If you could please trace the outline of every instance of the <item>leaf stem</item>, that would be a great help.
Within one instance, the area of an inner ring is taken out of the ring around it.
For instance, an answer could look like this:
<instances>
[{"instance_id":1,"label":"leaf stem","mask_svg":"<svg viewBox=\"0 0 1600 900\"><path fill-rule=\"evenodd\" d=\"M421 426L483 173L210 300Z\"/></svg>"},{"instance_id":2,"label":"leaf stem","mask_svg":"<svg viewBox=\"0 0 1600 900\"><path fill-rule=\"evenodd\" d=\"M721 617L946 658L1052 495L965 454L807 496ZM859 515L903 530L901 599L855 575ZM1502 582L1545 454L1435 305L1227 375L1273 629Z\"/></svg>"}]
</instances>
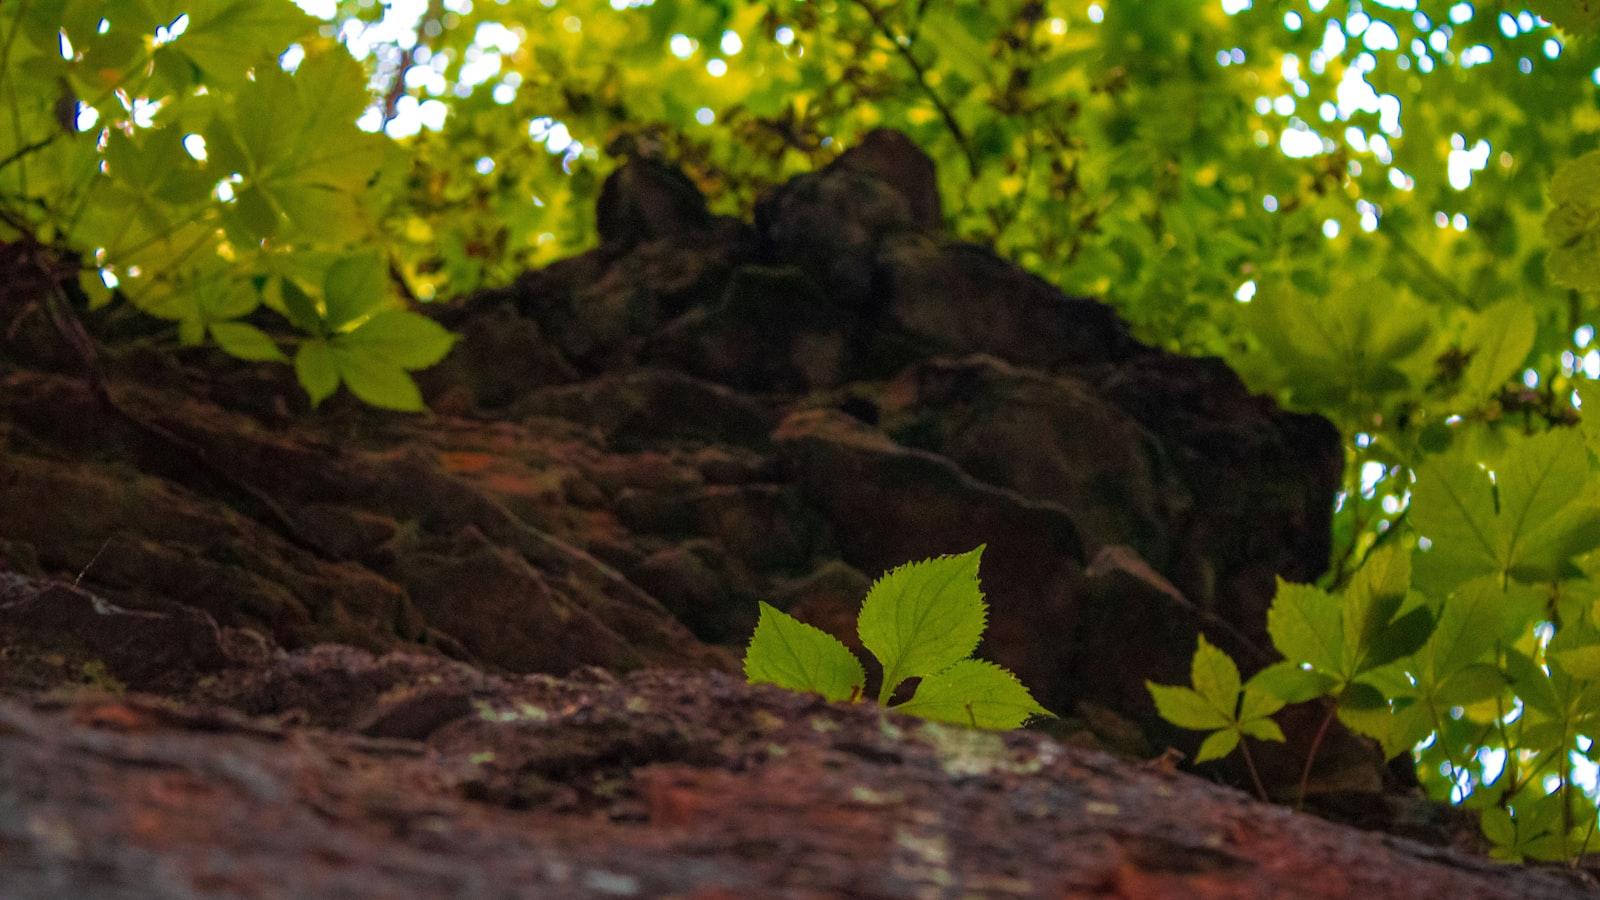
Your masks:
<instances>
[{"instance_id":1,"label":"leaf stem","mask_svg":"<svg viewBox=\"0 0 1600 900\"><path fill-rule=\"evenodd\" d=\"M1263 802L1271 802L1263 784L1248 747L1248 739L1242 736L1239 744L1242 756L1258 797Z\"/></svg>"},{"instance_id":2,"label":"leaf stem","mask_svg":"<svg viewBox=\"0 0 1600 900\"><path fill-rule=\"evenodd\" d=\"M1322 743L1337 712L1337 703L1329 703L1327 712L1317 730L1310 745L1298 788L1296 811L1303 811L1311 773Z\"/></svg>"},{"instance_id":3,"label":"leaf stem","mask_svg":"<svg viewBox=\"0 0 1600 900\"><path fill-rule=\"evenodd\" d=\"M910 38L903 39L883 16L882 12L869 0L851 0L868 15L879 32L910 67L920 87L938 112L946 127L961 149L971 176L975 179L979 173L979 163L970 141L951 108L930 83L926 69L911 51Z\"/></svg>"}]
</instances>

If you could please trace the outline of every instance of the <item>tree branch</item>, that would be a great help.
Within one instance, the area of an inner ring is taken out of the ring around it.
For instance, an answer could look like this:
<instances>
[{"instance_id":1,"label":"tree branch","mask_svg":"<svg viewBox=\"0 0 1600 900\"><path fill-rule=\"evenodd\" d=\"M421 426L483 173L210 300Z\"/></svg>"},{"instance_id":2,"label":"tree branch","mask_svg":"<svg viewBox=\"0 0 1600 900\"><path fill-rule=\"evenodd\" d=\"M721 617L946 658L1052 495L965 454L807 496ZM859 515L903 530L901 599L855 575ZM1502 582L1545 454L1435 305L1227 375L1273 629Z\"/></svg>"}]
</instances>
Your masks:
<instances>
[{"instance_id":1,"label":"tree branch","mask_svg":"<svg viewBox=\"0 0 1600 900\"><path fill-rule=\"evenodd\" d=\"M911 51L910 40L904 40L885 19L881 11L869 0L851 0L868 15L881 35L891 44L912 70L922 91L934 105L947 128L961 149L971 176L976 177L979 171L978 161L969 139L950 107L929 82L926 69Z\"/></svg>"}]
</instances>

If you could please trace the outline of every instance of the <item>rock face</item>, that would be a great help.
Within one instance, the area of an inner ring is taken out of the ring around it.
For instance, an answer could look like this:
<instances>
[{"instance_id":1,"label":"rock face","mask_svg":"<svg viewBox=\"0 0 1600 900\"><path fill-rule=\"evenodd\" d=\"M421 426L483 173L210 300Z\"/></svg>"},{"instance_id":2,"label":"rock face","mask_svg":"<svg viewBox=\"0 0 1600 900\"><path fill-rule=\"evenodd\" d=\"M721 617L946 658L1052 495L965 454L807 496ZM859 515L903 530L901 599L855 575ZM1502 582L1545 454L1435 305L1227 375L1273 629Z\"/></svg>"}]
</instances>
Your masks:
<instances>
[{"instance_id":1,"label":"rock face","mask_svg":"<svg viewBox=\"0 0 1600 900\"><path fill-rule=\"evenodd\" d=\"M174 602L210 613L223 628L254 628L288 649L332 640L376 651L417 644L503 671L561 674L579 665L732 668L761 598L783 602L810 580L801 611L847 638L860 591L817 587L858 583L906 560L988 545L981 573L994 609L984 653L1018 672L1048 707L1068 713L1087 701L1141 727L1155 746L1193 743L1155 718L1143 681L1181 682L1199 629L1252 668L1267 662L1263 615L1277 577L1309 580L1327 566L1330 504L1342 461L1338 435L1324 420L1284 412L1249 392L1220 361L1179 357L1140 344L1105 305L1059 291L984 249L942 238L933 164L900 134L877 131L829 166L780 186L758 204L754 225L712 216L688 179L661 161L639 158L618 169L601 192L601 247L437 312L463 338L454 355L424 378L434 418L385 418L344 406L288 417L301 400L279 372L244 372L195 385L181 361L133 351L108 362L122 416L108 414L43 339L9 346L0 413L9 476L0 483L0 532L17 568L67 574L132 610ZM1338 737L1325 754L1345 787L1376 789L1380 767L1373 755ZM1133 560L1170 590L1085 573L1106 549ZM1258 753L1291 784L1299 746ZM1121 666L1101 665L1103 646L1119 647ZM817 579L842 567L855 579Z\"/></svg>"},{"instance_id":2,"label":"rock face","mask_svg":"<svg viewBox=\"0 0 1600 900\"><path fill-rule=\"evenodd\" d=\"M436 658L322 647L216 677L181 702L138 696L0 702L0 878L8 898L289 897L394 898L702 897L1051 897L1560 898L1586 895L1582 873L1525 871L1394 837L1365 833L1253 802L1233 790L1023 733L1000 735L945 728L769 688L752 689L727 675L656 670L617 679L595 669L570 679L496 676Z\"/></svg>"},{"instance_id":3,"label":"rock face","mask_svg":"<svg viewBox=\"0 0 1600 900\"><path fill-rule=\"evenodd\" d=\"M907 560L987 545L981 573L992 611L982 654L1015 670L1076 740L1150 753L1194 742L1155 717L1143 682L1182 682L1199 631L1253 669L1270 661L1263 620L1275 578L1311 579L1328 564L1330 508L1343 457L1333 428L1251 395L1220 361L1175 356L1140 344L1103 304L1062 294L984 249L943 239L933 165L901 136L883 131L830 166L779 187L759 204L754 225L713 215L685 177L656 161L634 161L611 178L602 197L602 247L435 311L463 340L423 381L432 416L391 417L338 400L309 412L286 372L121 345L118 321L94 321L115 409L82 380L79 354L29 315L30 270L0 286L0 351L0 687L34 699L0 704L0 784L34 784L24 799L0 799L0 843L39 850L38 865L0 854L0 878L71 889L103 871L130 878L155 857L186 860L162 872L206 895L261 879L352 896L478 895L514 882L507 895L827 893L862 883L872 895L1117 893L1130 896L1384 893L1366 868L1463 896L1498 896L1509 881L1461 858L1339 831L1183 778L1144 773L1028 735L993 739L974 763L950 733L898 743L914 724L743 686L730 677L763 599L854 642L853 616L872 577ZM1313 784L1325 798L1365 793L1363 822L1394 825L1380 758L1368 743L1336 730L1324 744ZM1253 748L1269 786L1294 786L1317 709L1286 710L1289 744ZM217 829L266 818L277 824L267 845L228 843ZM30 825L54 814L91 853L70 852ZM1556 897L1572 884L1530 877L1516 890ZM336 846L309 869L283 864L309 846ZM175 697L183 706L98 694L127 688ZM72 760L67 783L37 775L51 761ZM88 822L87 804L108 799L122 812ZM1312 883L1306 873L1329 865L1345 880Z\"/></svg>"}]
</instances>

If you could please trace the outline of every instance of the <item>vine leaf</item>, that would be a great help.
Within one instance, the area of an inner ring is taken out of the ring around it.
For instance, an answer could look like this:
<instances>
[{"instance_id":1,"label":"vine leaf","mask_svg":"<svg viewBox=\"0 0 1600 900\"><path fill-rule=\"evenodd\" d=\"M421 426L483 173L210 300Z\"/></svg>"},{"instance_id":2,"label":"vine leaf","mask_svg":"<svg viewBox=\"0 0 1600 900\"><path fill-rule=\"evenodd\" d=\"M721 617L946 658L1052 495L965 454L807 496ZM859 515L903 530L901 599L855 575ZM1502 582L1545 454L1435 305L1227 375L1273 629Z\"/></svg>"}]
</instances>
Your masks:
<instances>
[{"instance_id":1,"label":"vine leaf","mask_svg":"<svg viewBox=\"0 0 1600 900\"><path fill-rule=\"evenodd\" d=\"M1191 666L1191 687L1160 685L1147 681L1146 685L1161 717L1173 724L1186 729L1212 732L1203 741L1194 760L1199 763L1221 758L1232 752L1244 736L1278 742L1285 740L1281 728L1269 718L1284 706L1283 700L1260 689L1256 683L1242 685L1236 664L1228 655L1199 635Z\"/></svg>"},{"instance_id":2,"label":"vine leaf","mask_svg":"<svg viewBox=\"0 0 1600 900\"><path fill-rule=\"evenodd\" d=\"M964 659L939 672L921 679L912 698L894 708L926 719L989 729L1010 729L1019 727L1035 716L1053 715L1038 703L1014 675L996 664L978 659Z\"/></svg>"},{"instance_id":3,"label":"vine leaf","mask_svg":"<svg viewBox=\"0 0 1600 900\"><path fill-rule=\"evenodd\" d=\"M1551 246L1546 259L1546 266L1552 279L1564 286L1578 290L1592 290L1600 286L1600 151L1592 151L1564 163L1558 168L1551 182L1551 199L1555 205L1544 221L1544 237ZM1574 3L1551 2L1543 5L1577 7Z\"/></svg>"},{"instance_id":4,"label":"vine leaf","mask_svg":"<svg viewBox=\"0 0 1600 900\"><path fill-rule=\"evenodd\" d=\"M838 639L767 604L761 602L758 622L744 659L744 671L748 682L771 684L793 690L816 693L835 703L859 698L865 683L865 674L861 663Z\"/></svg>"},{"instance_id":5,"label":"vine leaf","mask_svg":"<svg viewBox=\"0 0 1600 900\"><path fill-rule=\"evenodd\" d=\"M884 674L879 700L884 704L906 678L931 676L973 654L986 625L986 606L977 576L983 545L969 552L905 564L888 572L872 586L859 613L858 633L862 643L881 663Z\"/></svg>"},{"instance_id":6,"label":"vine leaf","mask_svg":"<svg viewBox=\"0 0 1600 900\"><path fill-rule=\"evenodd\" d=\"M1418 558L1419 583L1440 595L1466 580L1489 574L1531 582L1572 574L1571 557L1600 546L1600 498L1588 481L1588 459L1583 435L1575 429L1559 428L1514 442L1494 468L1493 475L1465 451L1458 450L1430 460L1419 470L1413 494L1412 522L1432 546Z\"/></svg>"}]
</instances>

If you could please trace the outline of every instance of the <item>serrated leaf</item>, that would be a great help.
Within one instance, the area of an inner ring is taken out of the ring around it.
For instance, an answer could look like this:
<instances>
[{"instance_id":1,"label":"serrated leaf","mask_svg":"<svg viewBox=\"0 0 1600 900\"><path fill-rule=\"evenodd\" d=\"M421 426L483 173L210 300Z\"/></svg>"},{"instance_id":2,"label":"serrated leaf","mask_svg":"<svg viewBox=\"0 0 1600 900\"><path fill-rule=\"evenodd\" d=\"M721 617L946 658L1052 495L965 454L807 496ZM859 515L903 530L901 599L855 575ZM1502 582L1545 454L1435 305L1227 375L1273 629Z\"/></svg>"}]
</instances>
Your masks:
<instances>
[{"instance_id":1,"label":"serrated leaf","mask_svg":"<svg viewBox=\"0 0 1600 900\"><path fill-rule=\"evenodd\" d=\"M1588 475L1588 460L1581 434L1572 428L1557 428L1545 433L1521 440L1512 446L1496 470L1500 501L1499 529L1504 549L1501 556L1507 568L1525 550L1519 545L1582 491Z\"/></svg>"},{"instance_id":2,"label":"serrated leaf","mask_svg":"<svg viewBox=\"0 0 1600 900\"><path fill-rule=\"evenodd\" d=\"M318 22L290 3L239 0L229 3L221 0L185 7L191 19L181 37L158 51L184 56L201 72L204 79L214 84L219 80L232 82L242 78L241 57L252 58L259 55L280 53L296 40L316 33Z\"/></svg>"},{"instance_id":3,"label":"serrated leaf","mask_svg":"<svg viewBox=\"0 0 1600 900\"><path fill-rule=\"evenodd\" d=\"M1346 670L1364 669L1381 664L1370 660L1372 642L1385 630L1404 601L1411 584L1410 551L1391 544L1373 554L1355 575L1343 595L1342 621L1343 625L1343 665Z\"/></svg>"},{"instance_id":4,"label":"serrated leaf","mask_svg":"<svg viewBox=\"0 0 1600 900\"><path fill-rule=\"evenodd\" d=\"M1251 687L1246 687L1241 694L1239 720L1247 724L1255 720L1266 718L1281 710L1285 705L1285 701L1276 696Z\"/></svg>"},{"instance_id":5,"label":"serrated leaf","mask_svg":"<svg viewBox=\"0 0 1600 900\"><path fill-rule=\"evenodd\" d=\"M1420 607L1411 610L1384 627L1372 640L1365 654L1358 673L1391 663L1415 653L1426 643L1434 628L1434 618L1429 610Z\"/></svg>"},{"instance_id":6,"label":"serrated leaf","mask_svg":"<svg viewBox=\"0 0 1600 900\"><path fill-rule=\"evenodd\" d=\"M1458 386L1458 396L1475 406L1488 399L1500 390L1520 369L1533 347L1536 334L1536 323L1531 309L1525 301L1505 300L1490 307L1479 314L1467 336L1466 347L1471 353L1471 358Z\"/></svg>"},{"instance_id":7,"label":"serrated leaf","mask_svg":"<svg viewBox=\"0 0 1600 900\"><path fill-rule=\"evenodd\" d=\"M1544 237L1551 246L1545 261L1551 278L1561 285L1577 290L1592 290L1600 286L1600 151L1592 151L1560 165L1551 181L1551 199L1554 204L1544 223ZM1549 0L1547 6L1562 5L1560 0Z\"/></svg>"},{"instance_id":8,"label":"serrated leaf","mask_svg":"<svg viewBox=\"0 0 1600 900\"><path fill-rule=\"evenodd\" d=\"M936 674L922 678L912 698L894 709L927 719L987 729L1002 730L1019 727L1033 717L1051 715L1031 695L1013 674L999 666L983 660L967 659L958 662Z\"/></svg>"},{"instance_id":9,"label":"serrated leaf","mask_svg":"<svg viewBox=\"0 0 1600 900\"><path fill-rule=\"evenodd\" d=\"M1197 647L1191 661L1191 679L1194 690L1231 719L1236 713L1241 685L1241 679L1236 665L1226 653L1208 642L1202 633L1197 639Z\"/></svg>"},{"instance_id":10,"label":"serrated leaf","mask_svg":"<svg viewBox=\"0 0 1600 900\"><path fill-rule=\"evenodd\" d=\"M1268 631L1276 648L1286 659L1309 662L1315 669L1331 675L1344 676L1350 674L1343 672L1343 634L1339 601L1313 586L1287 582L1280 579L1275 597L1268 613Z\"/></svg>"},{"instance_id":11,"label":"serrated leaf","mask_svg":"<svg viewBox=\"0 0 1600 900\"><path fill-rule=\"evenodd\" d=\"M329 266L324 283L326 320L330 328L338 329L383 306L391 297L387 267L377 253L361 253L341 258Z\"/></svg>"},{"instance_id":12,"label":"serrated leaf","mask_svg":"<svg viewBox=\"0 0 1600 900\"><path fill-rule=\"evenodd\" d=\"M212 336L220 348L230 355L240 359L252 361L287 361L284 356L270 336L254 326L243 322L212 322L209 327Z\"/></svg>"},{"instance_id":13,"label":"serrated leaf","mask_svg":"<svg viewBox=\"0 0 1600 900\"><path fill-rule=\"evenodd\" d=\"M432 319L405 310L387 310L376 314L356 329L341 337L340 342L343 346L360 349L374 358L384 360L406 370L420 369L436 364L448 353L455 340L454 336Z\"/></svg>"},{"instance_id":14,"label":"serrated leaf","mask_svg":"<svg viewBox=\"0 0 1600 900\"><path fill-rule=\"evenodd\" d=\"M420 392L412 378L401 368L385 360L376 358L364 349L344 347L337 339L333 344L335 363L341 380L357 398L372 406L406 412L418 412L425 409Z\"/></svg>"},{"instance_id":15,"label":"serrated leaf","mask_svg":"<svg viewBox=\"0 0 1600 900\"><path fill-rule=\"evenodd\" d=\"M1505 690L1508 684L1504 675L1494 666L1483 663L1477 663L1462 668L1452 673L1437 689L1434 697L1441 703L1457 706L1467 706L1493 698Z\"/></svg>"},{"instance_id":16,"label":"serrated leaf","mask_svg":"<svg viewBox=\"0 0 1600 900\"><path fill-rule=\"evenodd\" d=\"M1232 722L1230 716L1218 709L1208 700L1190 688L1178 686L1165 686L1146 681L1146 686L1154 701L1159 715L1165 720L1179 727L1194 730L1207 730L1226 727Z\"/></svg>"},{"instance_id":17,"label":"serrated leaf","mask_svg":"<svg viewBox=\"0 0 1600 900\"><path fill-rule=\"evenodd\" d=\"M1262 740L1284 743L1286 739L1280 727L1273 720L1266 718L1257 718L1242 721L1240 727L1242 734Z\"/></svg>"},{"instance_id":18,"label":"serrated leaf","mask_svg":"<svg viewBox=\"0 0 1600 900\"><path fill-rule=\"evenodd\" d=\"M1442 606L1436 627L1422 653L1425 673L1430 674L1436 682L1441 682L1452 674L1484 659L1504 633L1504 594L1495 576L1485 576L1461 585Z\"/></svg>"},{"instance_id":19,"label":"serrated leaf","mask_svg":"<svg viewBox=\"0 0 1600 900\"><path fill-rule=\"evenodd\" d=\"M1414 704L1398 710L1382 705L1367 707L1351 707L1340 704L1337 715L1340 721L1348 727L1379 742L1387 758L1393 758L1410 750L1434 730L1426 709L1422 704Z\"/></svg>"},{"instance_id":20,"label":"serrated leaf","mask_svg":"<svg viewBox=\"0 0 1600 900\"><path fill-rule=\"evenodd\" d=\"M860 662L838 639L767 604L761 602L758 622L744 656L744 672L748 682L772 684L793 690L817 693L835 703L859 698L865 683L865 673Z\"/></svg>"},{"instance_id":21,"label":"serrated leaf","mask_svg":"<svg viewBox=\"0 0 1600 900\"><path fill-rule=\"evenodd\" d=\"M983 545L967 553L904 564L883 575L870 589L857 620L860 641L879 661L885 674L879 701L885 704L897 686L907 678L932 675L973 654L986 624L986 608L978 578Z\"/></svg>"},{"instance_id":22,"label":"serrated leaf","mask_svg":"<svg viewBox=\"0 0 1600 900\"><path fill-rule=\"evenodd\" d=\"M1465 453L1457 451L1429 459L1418 471L1413 493L1410 515L1415 528L1433 544L1423 558L1431 562L1433 571L1447 573L1448 584L1437 585L1446 588L1480 575L1502 571L1500 531L1496 519L1490 481L1486 473Z\"/></svg>"},{"instance_id":23,"label":"serrated leaf","mask_svg":"<svg viewBox=\"0 0 1600 900\"><path fill-rule=\"evenodd\" d=\"M1245 687L1247 695L1253 691L1273 696L1286 703L1305 702L1328 694L1336 684L1333 678L1324 673L1300 668L1297 664L1284 660L1264 668L1249 679Z\"/></svg>"},{"instance_id":24,"label":"serrated leaf","mask_svg":"<svg viewBox=\"0 0 1600 900\"><path fill-rule=\"evenodd\" d=\"M1555 688L1548 673L1525 654L1514 648L1507 648L1505 652L1506 672L1510 679L1512 688L1527 706L1553 718L1559 718L1561 714L1560 705Z\"/></svg>"},{"instance_id":25,"label":"serrated leaf","mask_svg":"<svg viewBox=\"0 0 1600 900\"><path fill-rule=\"evenodd\" d=\"M1195 763L1202 763L1225 757L1238 746L1240 739L1240 732L1230 729L1216 732L1210 735L1202 742L1195 759Z\"/></svg>"},{"instance_id":26,"label":"serrated leaf","mask_svg":"<svg viewBox=\"0 0 1600 900\"><path fill-rule=\"evenodd\" d=\"M295 370L298 381L308 394L313 406L318 405L335 391L339 384L339 372L333 349L325 341L311 340L302 344L295 357Z\"/></svg>"},{"instance_id":27,"label":"serrated leaf","mask_svg":"<svg viewBox=\"0 0 1600 900\"><path fill-rule=\"evenodd\" d=\"M1313 294L1281 280L1263 280L1246 312L1246 320L1296 401L1302 405L1339 405L1355 395L1389 392L1405 386L1408 380L1401 370L1426 344L1434 326L1426 308L1396 284L1357 280L1342 283L1333 289Z\"/></svg>"}]
</instances>

